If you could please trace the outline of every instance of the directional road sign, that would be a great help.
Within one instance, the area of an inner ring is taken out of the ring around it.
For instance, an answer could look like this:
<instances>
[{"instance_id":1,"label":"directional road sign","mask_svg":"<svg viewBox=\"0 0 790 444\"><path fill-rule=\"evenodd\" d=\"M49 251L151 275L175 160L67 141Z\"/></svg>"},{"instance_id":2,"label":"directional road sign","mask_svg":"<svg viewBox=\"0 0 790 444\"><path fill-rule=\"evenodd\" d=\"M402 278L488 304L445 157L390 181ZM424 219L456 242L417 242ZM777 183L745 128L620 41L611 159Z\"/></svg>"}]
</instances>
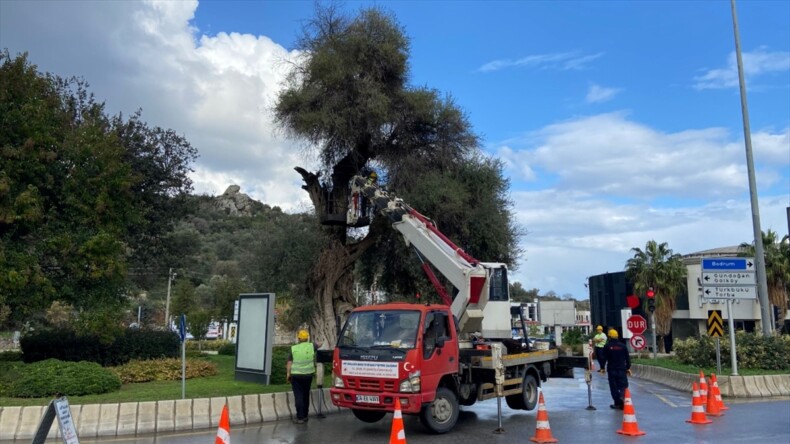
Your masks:
<instances>
[{"instance_id":1,"label":"directional road sign","mask_svg":"<svg viewBox=\"0 0 790 444\"><path fill-rule=\"evenodd\" d=\"M630 343L632 347L636 350L641 350L646 347L646 341L644 336L640 334L636 334L630 338Z\"/></svg>"},{"instance_id":2,"label":"directional road sign","mask_svg":"<svg viewBox=\"0 0 790 444\"><path fill-rule=\"evenodd\" d=\"M630 331L636 335L640 335L644 333L647 328L647 323L644 317L640 315L631 315L627 320L626 326Z\"/></svg>"},{"instance_id":3,"label":"directional road sign","mask_svg":"<svg viewBox=\"0 0 790 444\"><path fill-rule=\"evenodd\" d=\"M701 262L701 275L702 299L757 299L755 265L753 258L704 258Z\"/></svg>"},{"instance_id":4,"label":"directional road sign","mask_svg":"<svg viewBox=\"0 0 790 444\"><path fill-rule=\"evenodd\" d=\"M719 337L723 336L723 320L721 310L708 310L707 329L708 335L712 337Z\"/></svg>"},{"instance_id":5,"label":"directional road sign","mask_svg":"<svg viewBox=\"0 0 790 444\"><path fill-rule=\"evenodd\" d=\"M713 270L730 271L754 271L754 258L704 258L702 261L702 270L705 271Z\"/></svg>"},{"instance_id":6,"label":"directional road sign","mask_svg":"<svg viewBox=\"0 0 790 444\"><path fill-rule=\"evenodd\" d=\"M704 286L702 291L703 293L703 297L707 299L757 299L756 286Z\"/></svg>"},{"instance_id":7,"label":"directional road sign","mask_svg":"<svg viewBox=\"0 0 790 444\"><path fill-rule=\"evenodd\" d=\"M707 271L702 273L702 280L703 286L720 286L743 285L756 285L756 274L753 272L713 272Z\"/></svg>"}]
</instances>

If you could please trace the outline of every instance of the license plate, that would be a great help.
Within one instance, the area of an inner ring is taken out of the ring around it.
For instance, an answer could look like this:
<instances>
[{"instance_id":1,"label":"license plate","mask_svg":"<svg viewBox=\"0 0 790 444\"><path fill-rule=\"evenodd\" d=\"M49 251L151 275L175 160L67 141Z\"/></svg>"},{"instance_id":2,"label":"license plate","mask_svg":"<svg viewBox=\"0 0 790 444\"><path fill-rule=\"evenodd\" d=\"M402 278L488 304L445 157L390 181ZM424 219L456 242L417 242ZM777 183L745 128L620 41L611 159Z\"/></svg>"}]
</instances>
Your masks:
<instances>
[{"instance_id":1,"label":"license plate","mask_svg":"<svg viewBox=\"0 0 790 444\"><path fill-rule=\"evenodd\" d=\"M369 395L356 395L356 403L373 404L379 404L379 396Z\"/></svg>"}]
</instances>

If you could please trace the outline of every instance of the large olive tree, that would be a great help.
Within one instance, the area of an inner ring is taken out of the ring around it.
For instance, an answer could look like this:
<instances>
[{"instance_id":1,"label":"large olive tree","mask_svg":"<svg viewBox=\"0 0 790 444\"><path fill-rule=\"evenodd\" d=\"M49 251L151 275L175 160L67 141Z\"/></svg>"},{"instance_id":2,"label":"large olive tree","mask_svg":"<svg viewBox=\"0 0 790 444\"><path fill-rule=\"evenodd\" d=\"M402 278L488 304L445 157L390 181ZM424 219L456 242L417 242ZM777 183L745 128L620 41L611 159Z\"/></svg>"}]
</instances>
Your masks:
<instances>
[{"instance_id":1,"label":"large olive tree","mask_svg":"<svg viewBox=\"0 0 790 444\"><path fill-rule=\"evenodd\" d=\"M355 175L375 168L391 190L409 199L424 198L430 210L416 206L428 215L452 222L448 235L463 247L487 260L501 260L512 263L516 252L516 235L506 195L508 184L502 177L500 162L484 158L479 153L478 140L464 114L451 99L430 88L410 86L408 82L409 41L393 16L377 8L363 9L354 17L344 16L335 4L318 8L298 43L304 57L294 65L287 86L280 94L275 109L276 121L287 134L302 141L322 161L318 172L296 167L329 239L328 245L320 254L307 278L302 305L318 339L333 342L338 320L356 304L352 290L354 265L372 245L377 245L372 260L390 261L392 266L369 266L368 270L393 284L391 288L405 292L415 290L402 273L399 286L395 270L405 269L402 247L394 257L387 252L399 248L381 236L390 229L384 221L374 222L364 237L350 236L343 219L349 196L349 181ZM469 207L476 202L480 204L477 214Z\"/></svg>"}]
</instances>

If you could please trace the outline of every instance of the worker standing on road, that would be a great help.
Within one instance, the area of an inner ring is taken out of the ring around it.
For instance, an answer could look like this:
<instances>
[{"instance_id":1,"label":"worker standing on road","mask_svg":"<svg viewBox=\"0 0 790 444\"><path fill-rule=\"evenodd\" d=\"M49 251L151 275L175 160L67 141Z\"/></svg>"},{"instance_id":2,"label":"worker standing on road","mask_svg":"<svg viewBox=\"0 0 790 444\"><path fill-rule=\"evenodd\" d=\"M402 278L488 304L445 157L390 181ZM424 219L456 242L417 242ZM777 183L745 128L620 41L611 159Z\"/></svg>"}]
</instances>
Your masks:
<instances>
[{"instance_id":1,"label":"worker standing on road","mask_svg":"<svg viewBox=\"0 0 790 444\"><path fill-rule=\"evenodd\" d=\"M603 326L596 326L596 334L593 338L595 356L599 364L599 373L605 373L606 358L604 352L604 348L607 342L607 337L603 330Z\"/></svg>"},{"instance_id":2,"label":"worker standing on road","mask_svg":"<svg viewBox=\"0 0 790 444\"><path fill-rule=\"evenodd\" d=\"M609 408L622 410L624 405L624 392L628 385L628 377L631 373L630 369L631 365L630 356L627 348L625 344L619 340L619 336L617 330L611 329L608 334L609 339L604 348L610 391L614 403Z\"/></svg>"},{"instance_id":3,"label":"worker standing on road","mask_svg":"<svg viewBox=\"0 0 790 444\"><path fill-rule=\"evenodd\" d=\"M303 329L298 331L297 338L299 342L291 347L286 366L286 376L287 382L291 383L295 399L296 417L293 422L296 424L307 424L310 401L310 393L313 376L316 372L315 358L318 347L313 343L309 341L309 333Z\"/></svg>"}]
</instances>

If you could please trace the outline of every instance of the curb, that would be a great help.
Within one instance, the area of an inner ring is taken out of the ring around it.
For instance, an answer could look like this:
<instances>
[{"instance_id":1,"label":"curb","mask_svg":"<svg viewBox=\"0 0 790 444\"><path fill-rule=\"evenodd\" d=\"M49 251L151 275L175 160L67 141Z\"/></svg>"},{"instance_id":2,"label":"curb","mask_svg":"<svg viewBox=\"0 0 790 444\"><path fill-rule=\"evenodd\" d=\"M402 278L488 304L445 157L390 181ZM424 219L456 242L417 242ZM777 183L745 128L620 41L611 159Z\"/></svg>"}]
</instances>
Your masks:
<instances>
[{"instance_id":1,"label":"curb","mask_svg":"<svg viewBox=\"0 0 790 444\"><path fill-rule=\"evenodd\" d=\"M737 376L718 375L717 379L722 397L743 398L756 398L767 397L790 396L790 374L781 374L779 375ZM658 367L634 364L632 370L635 377L649 380L683 391L690 391L694 382L699 382L699 376L668 369Z\"/></svg>"},{"instance_id":2,"label":"curb","mask_svg":"<svg viewBox=\"0 0 790 444\"><path fill-rule=\"evenodd\" d=\"M80 438L87 438L122 436L126 437L159 432L206 430L217 427L223 406L227 403L230 411L230 426L260 423L292 419L293 395L289 392L193 399L123 403L70 405L72 416ZM47 406L30 406L26 407L0 407L0 440L29 440L33 438ZM310 414L318 414L319 390L323 390L322 414L333 414L341 411L331 403L329 388L311 390ZM60 439L59 427L53 425L47 439Z\"/></svg>"}]
</instances>

